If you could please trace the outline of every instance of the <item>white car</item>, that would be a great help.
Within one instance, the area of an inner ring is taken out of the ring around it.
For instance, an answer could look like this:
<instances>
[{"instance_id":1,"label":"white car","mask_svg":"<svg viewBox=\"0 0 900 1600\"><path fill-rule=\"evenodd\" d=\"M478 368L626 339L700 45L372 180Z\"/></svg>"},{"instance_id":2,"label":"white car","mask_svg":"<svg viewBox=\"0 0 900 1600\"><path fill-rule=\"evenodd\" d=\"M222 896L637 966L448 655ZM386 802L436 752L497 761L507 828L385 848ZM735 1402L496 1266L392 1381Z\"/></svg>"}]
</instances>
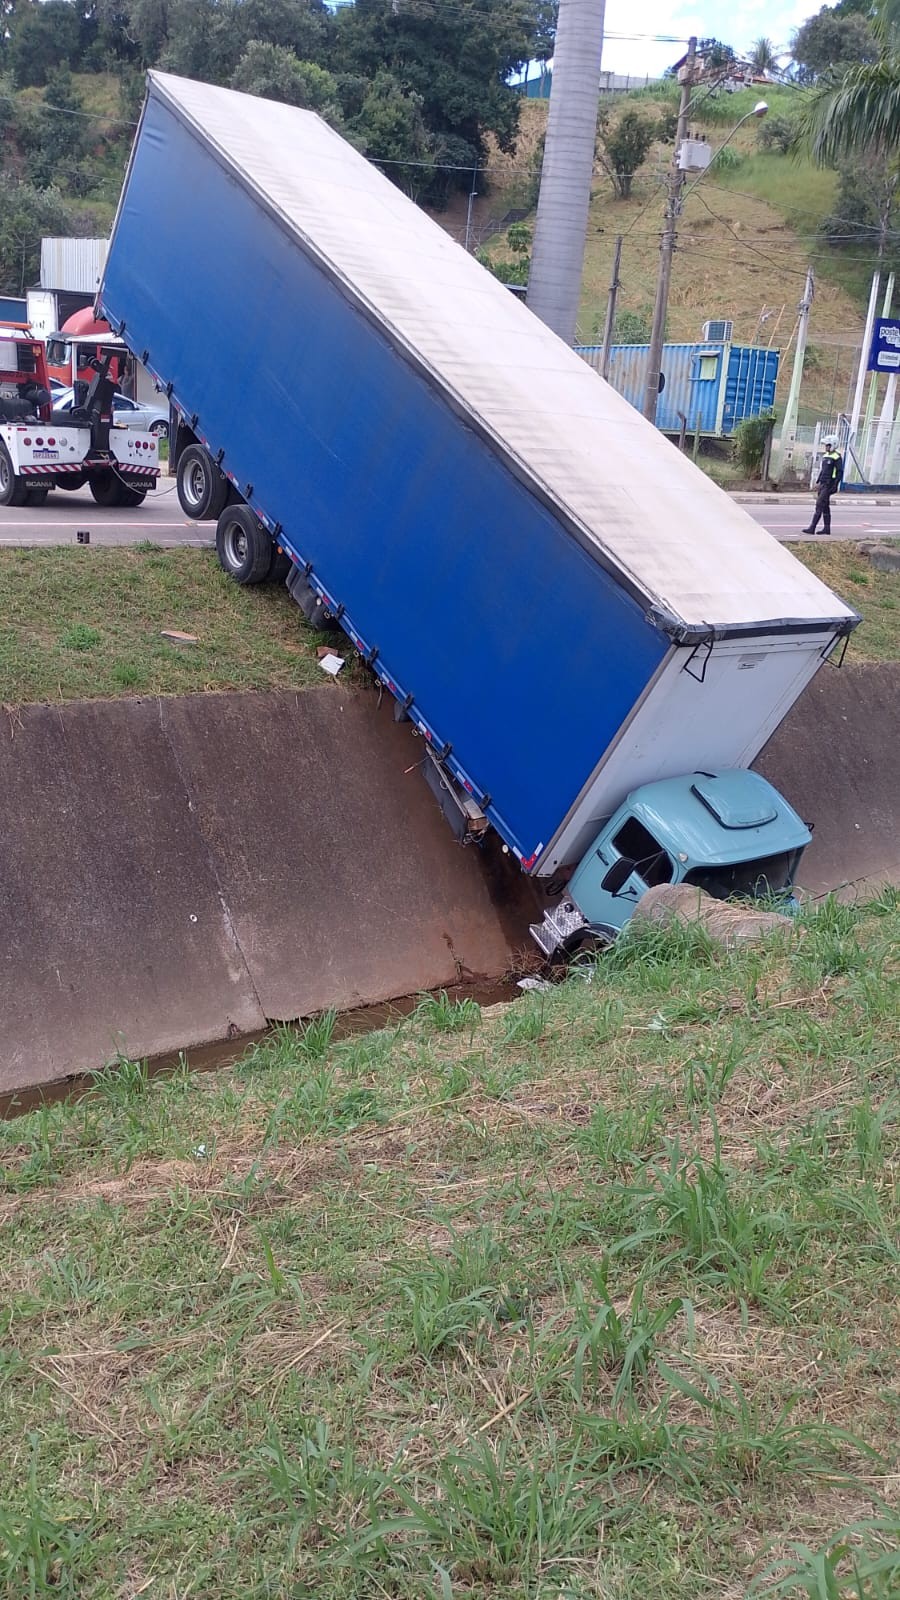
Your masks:
<instances>
[{"instance_id":1,"label":"white car","mask_svg":"<svg viewBox=\"0 0 900 1600\"><path fill-rule=\"evenodd\" d=\"M169 417L168 408L158 405L136 402L119 393L113 396L113 410L114 426L148 431L160 439L168 438L169 428ZM52 402L54 413L71 411L73 404L73 390L69 388L60 392L54 390Z\"/></svg>"}]
</instances>

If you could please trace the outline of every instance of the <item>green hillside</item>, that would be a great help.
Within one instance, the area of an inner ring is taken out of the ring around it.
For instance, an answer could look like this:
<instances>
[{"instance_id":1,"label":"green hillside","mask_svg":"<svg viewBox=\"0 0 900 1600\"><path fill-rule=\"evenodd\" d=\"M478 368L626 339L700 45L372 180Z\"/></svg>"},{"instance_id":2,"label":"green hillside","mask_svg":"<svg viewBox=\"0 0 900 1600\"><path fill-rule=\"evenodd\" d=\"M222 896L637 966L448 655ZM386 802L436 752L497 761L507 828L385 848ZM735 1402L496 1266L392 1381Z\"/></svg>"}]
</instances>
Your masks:
<instances>
[{"instance_id":1,"label":"green hillside","mask_svg":"<svg viewBox=\"0 0 900 1600\"><path fill-rule=\"evenodd\" d=\"M759 149L757 123L747 124L686 200L671 285L667 338L676 341L700 340L703 323L712 318L732 319L736 341L771 343L789 357L808 264L815 270L816 287L804 384L804 415L809 419L847 406L875 252L865 244L835 249L821 236L821 226L837 205L838 176L800 157ZM587 343L601 339L616 235L624 234L619 315L629 317L636 343L648 337L659 259L658 246L664 211L664 183L672 146L656 142L635 177L631 199L617 199L599 164L596 170L586 243L579 335ZM523 107L519 148L510 158L494 151L495 189L481 204L480 218L503 215L507 199L513 206L520 197L522 180L546 123L546 104L531 100ZM757 98L759 90L720 97L692 127L716 149ZM655 118L672 109L672 95L645 92L617 98L616 116L630 107ZM766 89L771 118L784 118L796 105L797 89ZM487 252L494 261L515 260L502 235L486 240Z\"/></svg>"}]
</instances>

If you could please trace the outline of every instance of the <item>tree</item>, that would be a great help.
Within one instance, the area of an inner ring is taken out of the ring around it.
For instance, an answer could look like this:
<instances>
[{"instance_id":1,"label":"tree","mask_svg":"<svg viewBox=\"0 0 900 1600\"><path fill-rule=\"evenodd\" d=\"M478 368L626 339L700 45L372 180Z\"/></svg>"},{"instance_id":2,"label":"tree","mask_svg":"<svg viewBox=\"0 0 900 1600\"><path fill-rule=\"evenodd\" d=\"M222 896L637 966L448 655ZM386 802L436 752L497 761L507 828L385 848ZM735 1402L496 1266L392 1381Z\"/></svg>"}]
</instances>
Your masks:
<instances>
[{"instance_id":1,"label":"tree","mask_svg":"<svg viewBox=\"0 0 900 1600\"><path fill-rule=\"evenodd\" d=\"M714 38L709 38L698 41L696 53L698 59L702 62L707 73L726 73L736 62L735 52L733 48Z\"/></svg>"},{"instance_id":2,"label":"tree","mask_svg":"<svg viewBox=\"0 0 900 1600\"><path fill-rule=\"evenodd\" d=\"M895 157L889 158L882 153L870 151L864 154L846 159L838 166L839 184L835 214L826 218L821 225L821 233L833 248L839 249L866 244L875 246L879 260L889 254L888 247L900 200L900 171Z\"/></svg>"},{"instance_id":3,"label":"tree","mask_svg":"<svg viewBox=\"0 0 900 1600\"><path fill-rule=\"evenodd\" d=\"M517 131L520 97L507 80L514 71L550 48L549 8L545 0L456 0L446 7L431 0L357 0L356 4L340 7L336 15L333 50L329 63L338 76L374 78L385 71L403 95L417 97L423 125L435 143L435 152L443 139L461 140L468 147L472 164L485 161L485 134L490 131L503 149L510 149ZM471 175L463 170L446 178L457 188L467 189Z\"/></svg>"},{"instance_id":4,"label":"tree","mask_svg":"<svg viewBox=\"0 0 900 1600\"><path fill-rule=\"evenodd\" d=\"M427 192L435 158L433 146L424 124L420 97L406 93L390 72L382 71L376 74L366 94L359 112L349 125L361 147L373 162L385 162L388 175L410 195L418 197L423 190Z\"/></svg>"},{"instance_id":5,"label":"tree","mask_svg":"<svg viewBox=\"0 0 900 1600\"><path fill-rule=\"evenodd\" d=\"M851 66L836 80L825 79L804 107L799 122L801 135L809 145L814 159L821 165L836 166L850 155L870 152L893 153L900 147L900 56L886 55L876 62Z\"/></svg>"},{"instance_id":6,"label":"tree","mask_svg":"<svg viewBox=\"0 0 900 1600\"><path fill-rule=\"evenodd\" d=\"M75 90L70 70L63 66L48 74L45 92L45 103L34 106L30 116L23 119L20 138L28 153L28 178L40 191L52 186L71 192L79 192L78 167L84 153L84 124L79 114L83 111L83 102Z\"/></svg>"},{"instance_id":7,"label":"tree","mask_svg":"<svg viewBox=\"0 0 900 1600\"><path fill-rule=\"evenodd\" d=\"M322 0L234 0L232 9L233 25L237 38L243 41L245 47L252 41L260 41L290 50L302 60L323 64L328 45L331 17Z\"/></svg>"},{"instance_id":8,"label":"tree","mask_svg":"<svg viewBox=\"0 0 900 1600\"><path fill-rule=\"evenodd\" d=\"M778 68L778 54L771 39L765 36L761 36L754 43L751 49L749 62L755 74L762 75L770 73Z\"/></svg>"},{"instance_id":9,"label":"tree","mask_svg":"<svg viewBox=\"0 0 900 1600\"><path fill-rule=\"evenodd\" d=\"M790 154L797 143L798 125L793 116L783 114L765 117L757 131L757 141L761 149L777 152L782 155Z\"/></svg>"},{"instance_id":10,"label":"tree","mask_svg":"<svg viewBox=\"0 0 900 1600\"><path fill-rule=\"evenodd\" d=\"M82 47L80 19L76 7L65 0L44 0L44 3L31 3L18 7L11 17L8 57L17 87L42 86L46 83L48 74L63 65L70 67L78 65Z\"/></svg>"},{"instance_id":11,"label":"tree","mask_svg":"<svg viewBox=\"0 0 900 1600\"><path fill-rule=\"evenodd\" d=\"M334 125L342 125L343 120L339 103L337 85L331 73L310 61L302 61L288 48L254 39L248 44L231 79L232 88L317 112Z\"/></svg>"},{"instance_id":12,"label":"tree","mask_svg":"<svg viewBox=\"0 0 900 1600\"><path fill-rule=\"evenodd\" d=\"M0 292L21 295L39 276L41 239L45 236L65 235L71 232L72 222L71 214L57 189L42 190L27 182L21 182L6 174L0 174Z\"/></svg>"},{"instance_id":13,"label":"tree","mask_svg":"<svg viewBox=\"0 0 900 1600\"><path fill-rule=\"evenodd\" d=\"M657 121L634 110L627 111L613 124L608 107L602 107L598 119L598 134L597 157L601 166L611 181L614 192L619 198L626 199L630 197L634 175L643 163L659 131Z\"/></svg>"},{"instance_id":14,"label":"tree","mask_svg":"<svg viewBox=\"0 0 900 1600\"><path fill-rule=\"evenodd\" d=\"M791 47L792 58L798 64L800 80L812 84L823 74L838 71L854 64L874 61L878 53L877 42L868 21L857 14L839 14L833 7L823 6L817 14L809 18L794 35Z\"/></svg>"}]
</instances>

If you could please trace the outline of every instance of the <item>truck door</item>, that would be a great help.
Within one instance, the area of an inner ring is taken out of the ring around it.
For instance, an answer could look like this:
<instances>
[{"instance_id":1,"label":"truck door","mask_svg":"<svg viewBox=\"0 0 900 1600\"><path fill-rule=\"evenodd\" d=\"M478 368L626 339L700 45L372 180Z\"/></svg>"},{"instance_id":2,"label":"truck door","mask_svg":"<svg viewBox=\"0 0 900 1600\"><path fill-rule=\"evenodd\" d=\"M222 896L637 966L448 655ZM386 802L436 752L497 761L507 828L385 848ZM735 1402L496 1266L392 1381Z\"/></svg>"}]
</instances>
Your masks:
<instances>
[{"instance_id":1,"label":"truck door","mask_svg":"<svg viewBox=\"0 0 900 1600\"><path fill-rule=\"evenodd\" d=\"M674 863L668 853L639 818L631 812L614 818L579 867L569 886L569 892L583 915L591 925L618 931L628 922L638 901L649 887L673 881L676 875Z\"/></svg>"}]
</instances>

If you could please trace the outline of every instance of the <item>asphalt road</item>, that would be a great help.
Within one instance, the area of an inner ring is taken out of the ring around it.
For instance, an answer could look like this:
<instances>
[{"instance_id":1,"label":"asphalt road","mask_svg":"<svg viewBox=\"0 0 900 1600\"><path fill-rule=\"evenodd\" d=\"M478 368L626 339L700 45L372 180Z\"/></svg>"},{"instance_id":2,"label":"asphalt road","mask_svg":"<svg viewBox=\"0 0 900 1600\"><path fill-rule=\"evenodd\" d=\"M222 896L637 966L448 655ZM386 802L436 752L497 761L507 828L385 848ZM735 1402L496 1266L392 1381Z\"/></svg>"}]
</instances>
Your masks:
<instances>
[{"instance_id":1,"label":"asphalt road","mask_svg":"<svg viewBox=\"0 0 900 1600\"><path fill-rule=\"evenodd\" d=\"M192 522L183 516L175 491L174 480L163 479L161 487L151 493L141 507L123 510L96 507L87 488L73 492L55 491L43 507L31 509L0 507L0 545L21 546L75 544L78 530L89 531L91 544L133 544L147 539L163 545L212 545L214 538L214 524ZM873 538L889 536L900 538L900 496L893 504L880 506L860 500L839 498L832 512L832 538ZM751 503L744 508L781 541L802 540L802 529L812 513L813 496L798 496L795 504Z\"/></svg>"},{"instance_id":2,"label":"asphalt road","mask_svg":"<svg viewBox=\"0 0 900 1600\"><path fill-rule=\"evenodd\" d=\"M0 507L0 545L19 546L62 545L76 542L78 531L89 531L91 545L125 545L147 540L163 545L208 545L214 541L215 524L194 522L185 518L177 498L174 479L163 478L159 488L151 492L141 506L124 510L97 507L87 487L76 491L54 491L41 508Z\"/></svg>"},{"instance_id":3,"label":"asphalt road","mask_svg":"<svg viewBox=\"0 0 900 1600\"><path fill-rule=\"evenodd\" d=\"M900 497L892 505L879 505L854 497L839 497L832 505L832 539L875 539L879 537L900 537ZM744 509L782 542L802 541L808 537L802 531L811 518L814 502L812 494L797 497L797 504L744 504ZM824 542L822 535L816 535L819 541Z\"/></svg>"}]
</instances>

